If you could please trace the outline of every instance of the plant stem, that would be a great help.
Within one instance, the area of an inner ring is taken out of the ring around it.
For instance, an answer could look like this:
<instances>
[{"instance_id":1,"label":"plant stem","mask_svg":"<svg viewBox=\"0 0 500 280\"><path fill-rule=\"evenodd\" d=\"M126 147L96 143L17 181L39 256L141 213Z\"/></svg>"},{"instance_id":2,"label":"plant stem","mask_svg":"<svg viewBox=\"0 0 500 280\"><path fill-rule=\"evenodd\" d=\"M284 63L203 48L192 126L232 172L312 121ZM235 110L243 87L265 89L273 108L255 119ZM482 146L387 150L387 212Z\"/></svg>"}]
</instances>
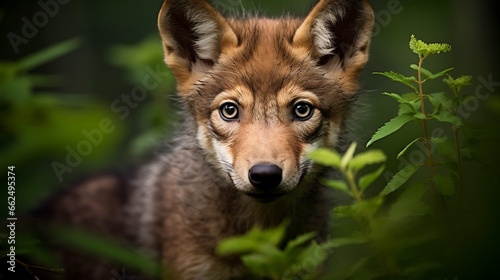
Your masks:
<instances>
[{"instance_id":1,"label":"plant stem","mask_svg":"<svg viewBox=\"0 0 500 280\"><path fill-rule=\"evenodd\" d=\"M459 179L457 185L458 189L457 190L459 197L459 208L462 213L463 211L463 196L462 175L462 163L460 146L459 135L459 129L457 126L453 126L454 139L456 151L457 159L457 167Z\"/></svg>"},{"instance_id":2,"label":"plant stem","mask_svg":"<svg viewBox=\"0 0 500 280\"><path fill-rule=\"evenodd\" d=\"M427 114L425 108L425 95L423 89L423 85L424 81L422 79L422 75L421 71L423 62L426 57L419 55L419 61L417 74L418 76L418 81L419 91L418 93L420 98L421 110L422 114L426 117L422 121L424 133L424 138L428 160L428 164L431 169L433 177L437 174L431 148L431 140L429 136L427 125ZM438 194L440 199L446 220L448 220L448 215L447 211L446 202L442 195Z\"/></svg>"},{"instance_id":3,"label":"plant stem","mask_svg":"<svg viewBox=\"0 0 500 280\"><path fill-rule=\"evenodd\" d=\"M425 96L423 90L423 84L421 70L423 62L425 58L426 57L419 57L418 74L419 98L420 96L421 111L422 113L426 118L422 119L423 128L424 132L424 139L426 147L427 155L428 159L428 163L432 170L433 175L435 175L436 174L433 157L432 155L431 144L430 142L431 140L428 134L427 122L427 116L425 108Z\"/></svg>"}]
</instances>

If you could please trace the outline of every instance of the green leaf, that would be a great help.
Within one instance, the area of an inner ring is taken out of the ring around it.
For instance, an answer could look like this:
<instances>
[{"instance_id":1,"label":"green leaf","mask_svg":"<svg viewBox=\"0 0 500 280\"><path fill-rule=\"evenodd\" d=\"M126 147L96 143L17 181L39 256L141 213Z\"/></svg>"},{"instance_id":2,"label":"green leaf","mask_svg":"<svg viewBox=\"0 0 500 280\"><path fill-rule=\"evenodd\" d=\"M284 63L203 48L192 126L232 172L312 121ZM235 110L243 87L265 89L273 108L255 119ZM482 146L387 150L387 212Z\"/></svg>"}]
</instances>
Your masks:
<instances>
[{"instance_id":1,"label":"green leaf","mask_svg":"<svg viewBox=\"0 0 500 280\"><path fill-rule=\"evenodd\" d=\"M400 187L405 183L406 183L409 178L420 168L420 166L411 164L410 164L408 165L407 165L393 176L393 177L383 190L382 189L381 195L385 196L386 195L396 190Z\"/></svg>"},{"instance_id":2,"label":"green leaf","mask_svg":"<svg viewBox=\"0 0 500 280\"><path fill-rule=\"evenodd\" d=\"M361 169L366 166L369 165L385 162L387 158L385 154L380 150L371 150L359 154L354 157L349 163L349 168L356 171Z\"/></svg>"},{"instance_id":3,"label":"green leaf","mask_svg":"<svg viewBox=\"0 0 500 280\"><path fill-rule=\"evenodd\" d=\"M448 77L443 79L443 82L447 84L453 92L455 95L459 93L463 87L468 86L469 86L473 83L471 83L473 77L471 76L461 76L456 79L455 79L450 75L448 75Z\"/></svg>"},{"instance_id":4,"label":"green leaf","mask_svg":"<svg viewBox=\"0 0 500 280\"><path fill-rule=\"evenodd\" d=\"M448 68L444 70L430 76L428 79L432 80L442 77L454 69L455 68Z\"/></svg>"},{"instance_id":5,"label":"green leaf","mask_svg":"<svg viewBox=\"0 0 500 280\"><path fill-rule=\"evenodd\" d=\"M454 126L459 127L463 125L462 120L457 116L448 111L442 111L438 113L431 116L433 117L433 118L441 122L447 123L451 123Z\"/></svg>"},{"instance_id":6,"label":"green leaf","mask_svg":"<svg viewBox=\"0 0 500 280\"><path fill-rule=\"evenodd\" d=\"M424 113L420 112L416 112L413 116L415 119L424 120L428 119L428 118Z\"/></svg>"},{"instance_id":7,"label":"green leaf","mask_svg":"<svg viewBox=\"0 0 500 280\"><path fill-rule=\"evenodd\" d=\"M317 233L313 232L309 233L303 234L288 242L288 243L285 248L285 252L289 252L294 249L301 246L310 241L317 236Z\"/></svg>"},{"instance_id":8,"label":"green leaf","mask_svg":"<svg viewBox=\"0 0 500 280\"><path fill-rule=\"evenodd\" d=\"M437 54L443 52L443 53L451 51L451 47L449 44L441 43L434 43L428 44L420 40L416 39L414 35L411 35L410 41L409 44L410 49L420 57L425 58L428 56L432 54Z\"/></svg>"},{"instance_id":9,"label":"green leaf","mask_svg":"<svg viewBox=\"0 0 500 280\"><path fill-rule=\"evenodd\" d=\"M411 186L405 190L397 200L391 205L388 215L391 220L400 220L409 217L422 216L430 213L432 209L426 204L421 201L426 191L425 183L418 183L418 184Z\"/></svg>"},{"instance_id":10,"label":"green leaf","mask_svg":"<svg viewBox=\"0 0 500 280\"><path fill-rule=\"evenodd\" d=\"M350 146L347 150L345 154L343 155L341 160L340 167L344 171L353 157L358 143L352 142Z\"/></svg>"},{"instance_id":11,"label":"green leaf","mask_svg":"<svg viewBox=\"0 0 500 280\"><path fill-rule=\"evenodd\" d=\"M283 265L278 266L274 263L278 260L272 258L271 256L259 254L253 254L249 255L244 255L241 259L245 266L249 268L252 272L262 277L271 276L275 276L279 275L282 271Z\"/></svg>"},{"instance_id":12,"label":"green leaf","mask_svg":"<svg viewBox=\"0 0 500 280\"><path fill-rule=\"evenodd\" d=\"M451 176L447 176L441 175L437 174L439 175L435 175L433 179L436 186L437 191L442 195L447 196L452 196L455 192L455 187L454 182Z\"/></svg>"},{"instance_id":13,"label":"green leaf","mask_svg":"<svg viewBox=\"0 0 500 280\"><path fill-rule=\"evenodd\" d=\"M76 49L81 43L81 39L77 38L74 38L58 44L51 46L46 49L33 54L26 57L21 60L17 64L18 71L27 71L42 65Z\"/></svg>"},{"instance_id":14,"label":"green leaf","mask_svg":"<svg viewBox=\"0 0 500 280\"><path fill-rule=\"evenodd\" d=\"M432 76L433 74L433 73L426 69L422 67L420 67L420 70L423 75L425 79L426 79ZM412 69L416 71L418 71L419 70L419 66L415 64L411 64L410 67Z\"/></svg>"},{"instance_id":15,"label":"green leaf","mask_svg":"<svg viewBox=\"0 0 500 280\"><path fill-rule=\"evenodd\" d=\"M406 152L412 145L421 140L423 140L423 138L418 138L416 139L411 142L397 155L397 159L398 159L406 153Z\"/></svg>"},{"instance_id":16,"label":"green leaf","mask_svg":"<svg viewBox=\"0 0 500 280\"><path fill-rule=\"evenodd\" d=\"M415 82L416 84L417 80L414 76L405 76L399 73L391 71L387 72L374 72L373 74L381 75L386 77L390 79L395 82L398 82L407 86L411 88L416 92L417 90L414 84Z\"/></svg>"},{"instance_id":17,"label":"green leaf","mask_svg":"<svg viewBox=\"0 0 500 280\"><path fill-rule=\"evenodd\" d=\"M338 180L328 179L330 180L326 180L322 181L323 184L334 189L347 193L350 193L347 185L344 181Z\"/></svg>"},{"instance_id":18,"label":"green leaf","mask_svg":"<svg viewBox=\"0 0 500 280\"><path fill-rule=\"evenodd\" d=\"M449 72L453 70L455 68L449 68L434 74L430 71L422 67L421 66L420 70L425 80L432 80L436 79L445 75ZM410 67L415 70L418 71L419 67L415 64L411 64Z\"/></svg>"},{"instance_id":19,"label":"green leaf","mask_svg":"<svg viewBox=\"0 0 500 280\"><path fill-rule=\"evenodd\" d=\"M381 165L376 171L369 173L365 175L360 178L358 184L360 188L362 191L364 190L376 180L382 174L385 169L385 165Z\"/></svg>"},{"instance_id":20,"label":"green leaf","mask_svg":"<svg viewBox=\"0 0 500 280\"><path fill-rule=\"evenodd\" d=\"M233 237L225 239L220 242L216 248L216 254L222 256L222 255L241 254L248 253L254 251L259 247L260 243L256 240L250 238L246 236L236 236L238 237Z\"/></svg>"},{"instance_id":21,"label":"green leaf","mask_svg":"<svg viewBox=\"0 0 500 280\"><path fill-rule=\"evenodd\" d=\"M436 93L427 94L426 97L430 101L434 108L434 114L443 109L446 110L450 110L453 106L453 100L444 93L440 92Z\"/></svg>"},{"instance_id":22,"label":"green leaf","mask_svg":"<svg viewBox=\"0 0 500 280\"><path fill-rule=\"evenodd\" d=\"M290 223L290 220L285 220L282 224L277 227L263 230L257 227L254 228L245 234L240 236L235 236L227 238L221 241L218 245L216 249L216 253L221 255L234 254L240 254L247 253L260 250L265 249L264 245L271 246L277 246L282 241L286 231L286 229Z\"/></svg>"},{"instance_id":23,"label":"green leaf","mask_svg":"<svg viewBox=\"0 0 500 280\"><path fill-rule=\"evenodd\" d=\"M322 165L329 166L329 167L338 168L340 167L341 159L340 155L337 152L330 149L324 148L319 148L315 150L311 152L310 152L308 156L314 161Z\"/></svg>"},{"instance_id":24,"label":"green leaf","mask_svg":"<svg viewBox=\"0 0 500 280\"><path fill-rule=\"evenodd\" d=\"M395 132L400 129L403 125L413 120L413 116L409 115L401 115L392 119L383 126L377 130L377 131L372 137L366 146L368 147L369 146L376 141L381 139Z\"/></svg>"},{"instance_id":25,"label":"green leaf","mask_svg":"<svg viewBox=\"0 0 500 280\"><path fill-rule=\"evenodd\" d=\"M403 114L413 115L418 112L421 112L420 105L421 107L420 101L420 97L415 93L407 93L400 96L404 99L408 101L405 103L400 103L399 106L398 115L405 115Z\"/></svg>"},{"instance_id":26,"label":"green leaf","mask_svg":"<svg viewBox=\"0 0 500 280\"><path fill-rule=\"evenodd\" d=\"M381 94L392 98L396 100L400 103L406 104L410 104L412 100L410 98L410 100L401 95L396 93L391 93L385 92ZM414 93L413 96L417 97L418 98Z\"/></svg>"}]
</instances>

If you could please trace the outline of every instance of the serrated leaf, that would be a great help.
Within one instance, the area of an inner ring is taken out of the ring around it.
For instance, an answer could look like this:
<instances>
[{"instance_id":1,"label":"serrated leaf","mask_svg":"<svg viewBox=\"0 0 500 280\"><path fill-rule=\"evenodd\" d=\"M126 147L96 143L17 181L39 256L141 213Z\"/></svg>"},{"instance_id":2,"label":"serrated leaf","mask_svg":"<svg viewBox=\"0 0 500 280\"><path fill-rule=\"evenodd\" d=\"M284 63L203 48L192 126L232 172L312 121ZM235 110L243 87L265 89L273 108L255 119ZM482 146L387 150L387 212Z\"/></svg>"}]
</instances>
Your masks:
<instances>
[{"instance_id":1,"label":"serrated leaf","mask_svg":"<svg viewBox=\"0 0 500 280\"><path fill-rule=\"evenodd\" d=\"M433 117L433 118L441 122L448 123L452 124L454 126L459 127L463 125L462 120L457 116L448 111L442 111L438 113L431 116Z\"/></svg>"},{"instance_id":2,"label":"serrated leaf","mask_svg":"<svg viewBox=\"0 0 500 280\"><path fill-rule=\"evenodd\" d=\"M428 44L420 40L416 39L414 35L411 35L409 46L412 51L421 57L424 58L432 54L437 54L443 52L447 52L451 51L451 47L449 44L441 43L434 43Z\"/></svg>"},{"instance_id":3,"label":"serrated leaf","mask_svg":"<svg viewBox=\"0 0 500 280\"><path fill-rule=\"evenodd\" d=\"M335 168L339 168L340 166L341 161L341 157L337 152L330 149L323 148L318 148L307 155L314 161L322 165L323 165Z\"/></svg>"},{"instance_id":4,"label":"serrated leaf","mask_svg":"<svg viewBox=\"0 0 500 280\"><path fill-rule=\"evenodd\" d=\"M347 185L344 181L339 180L327 179L329 180L324 180L322 183L327 186L340 191L347 193L349 193L349 189Z\"/></svg>"},{"instance_id":5,"label":"serrated leaf","mask_svg":"<svg viewBox=\"0 0 500 280\"><path fill-rule=\"evenodd\" d=\"M409 100L405 98L401 95L400 94L384 92L384 93L381 94L392 98L399 102L399 103L410 104L411 100Z\"/></svg>"},{"instance_id":6,"label":"serrated leaf","mask_svg":"<svg viewBox=\"0 0 500 280\"><path fill-rule=\"evenodd\" d=\"M377 131L372 137L366 146L368 147L369 146L376 141L381 139L395 132L401 128L402 126L411 121L414 119L412 115L400 115L392 119L383 126L377 130Z\"/></svg>"},{"instance_id":7,"label":"serrated leaf","mask_svg":"<svg viewBox=\"0 0 500 280\"><path fill-rule=\"evenodd\" d=\"M358 143L352 142L350 146L342 157L340 165L341 170L345 170L347 166L353 157Z\"/></svg>"},{"instance_id":8,"label":"serrated leaf","mask_svg":"<svg viewBox=\"0 0 500 280\"><path fill-rule=\"evenodd\" d=\"M442 195L447 196L452 196L455 192L455 185L453 180L451 176L447 176L441 175L437 174L439 175L435 175L433 179L436 186L436 190Z\"/></svg>"},{"instance_id":9,"label":"serrated leaf","mask_svg":"<svg viewBox=\"0 0 500 280\"><path fill-rule=\"evenodd\" d=\"M389 182L382 191L380 194L384 196L396 190L401 187L404 183L406 183L409 178L421 167L417 165L408 164L410 165L407 165L395 174Z\"/></svg>"},{"instance_id":10,"label":"serrated leaf","mask_svg":"<svg viewBox=\"0 0 500 280\"><path fill-rule=\"evenodd\" d=\"M452 108L453 106L453 100L444 93L440 92L436 93L432 93L425 96L430 101L433 106L434 110L434 114L438 112L443 109L448 110Z\"/></svg>"},{"instance_id":11,"label":"serrated leaf","mask_svg":"<svg viewBox=\"0 0 500 280\"><path fill-rule=\"evenodd\" d=\"M420 101L420 97L415 93L409 93L401 95L402 98L408 101L409 102L404 103L400 103L399 106L398 115L403 115L405 114L412 115L416 113L421 111L420 106L421 106Z\"/></svg>"},{"instance_id":12,"label":"serrated leaf","mask_svg":"<svg viewBox=\"0 0 500 280\"><path fill-rule=\"evenodd\" d=\"M447 84L454 93L457 94L461 91L462 88L466 86L470 86L473 77L471 76L461 76L455 79L450 75L448 75L448 77L443 79L443 82Z\"/></svg>"},{"instance_id":13,"label":"serrated leaf","mask_svg":"<svg viewBox=\"0 0 500 280\"><path fill-rule=\"evenodd\" d=\"M422 67L420 69L421 73L424 77L425 80L432 80L436 79L445 75L449 72L453 70L455 68L448 68L435 74L428 70ZM419 65L414 64L410 65L410 67L415 70L418 71L419 67L417 66Z\"/></svg>"},{"instance_id":14,"label":"serrated leaf","mask_svg":"<svg viewBox=\"0 0 500 280\"><path fill-rule=\"evenodd\" d=\"M360 188L362 191L364 190L376 180L382 174L385 169L385 165L381 165L376 171L369 173L365 175L360 178L358 184Z\"/></svg>"},{"instance_id":15,"label":"serrated leaf","mask_svg":"<svg viewBox=\"0 0 500 280\"><path fill-rule=\"evenodd\" d=\"M385 154L380 150L371 150L359 154L354 157L349 163L349 167L353 170L357 171L368 165L370 165L385 162L387 158Z\"/></svg>"},{"instance_id":16,"label":"serrated leaf","mask_svg":"<svg viewBox=\"0 0 500 280\"><path fill-rule=\"evenodd\" d=\"M412 145L421 140L423 140L422 138L418 138L416 139L411 142L397 155L397 159L398 159L406 153L406 152Z\"/></svg>"},{"instance_id":17,"label":"serrated leaf","mask_svg":"<svg viewBox=\"0 0 500 280\"><path fill-rule=\"evenodd\" d=\"M453 66L452 68L448 68L435 74L431 75L428 79L432 80L442 77L454 69Z\"/></svg>"},{"instance_id":18,"label":"serrated leaf","mask_svg":"<svg viewBox=\"0 0 500 280\"><path fill-rule=\"evenodd\" d=\"M390 79L395 82L398 82L407 86L411 88L415 91L417 91L417 90L414 84L415 82L416 84L417 80L414 76L405 76L399 73L391 71L387 72L374 72L373 74L381 75L386 77Z\"/></svg>"},{"instance_id":19,"label":"serrated leaf","mask_svg":"<svg viewBox=\"0 0 500 280\"><path fill-rule=\"evenodd\" d=\"M420 70L424 77L426 79L427 79L435 74L433 74L433 73L426 69L422 67L420 67ZM416 71L418 71L419 69L418 65L414 64L412 64L411 63L410 68Z\"/></svg>"}]
</instances>

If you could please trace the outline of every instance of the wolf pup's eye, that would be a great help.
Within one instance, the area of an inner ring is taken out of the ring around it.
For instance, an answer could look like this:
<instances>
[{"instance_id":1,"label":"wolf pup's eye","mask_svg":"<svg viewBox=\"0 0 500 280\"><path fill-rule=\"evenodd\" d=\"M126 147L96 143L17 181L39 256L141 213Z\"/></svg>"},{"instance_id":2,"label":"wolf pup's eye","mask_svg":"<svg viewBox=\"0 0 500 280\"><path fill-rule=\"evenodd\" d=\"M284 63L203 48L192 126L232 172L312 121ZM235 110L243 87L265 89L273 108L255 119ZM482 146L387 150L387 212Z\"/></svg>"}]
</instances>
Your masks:
<instances>
[{"instance_id":1,"label":"wolf pup's eye","mask_svg":"<svg viewBox=\"0 0 500 280\"><path fill-rule=\"evenodd\" d=\"M221 117L223 120L228 122L232 121L236 121L239 119L239 115L238 106L235 104L231 102L225 102L219 109L219 113Z\"/></svg>"},{"instance_id":2,"label":"wolf pup's eye","mask_svg":"<svg viewBox=\"0 0 500 280\"><path fill-rule=\"evenodd\" d=\"M296 104L295 103L293 110L293 116L294 120L305 121L309 120L313 115L314 111L314 107L309 103L305 102L300 102Z\"/></svg>"}]
</instances>

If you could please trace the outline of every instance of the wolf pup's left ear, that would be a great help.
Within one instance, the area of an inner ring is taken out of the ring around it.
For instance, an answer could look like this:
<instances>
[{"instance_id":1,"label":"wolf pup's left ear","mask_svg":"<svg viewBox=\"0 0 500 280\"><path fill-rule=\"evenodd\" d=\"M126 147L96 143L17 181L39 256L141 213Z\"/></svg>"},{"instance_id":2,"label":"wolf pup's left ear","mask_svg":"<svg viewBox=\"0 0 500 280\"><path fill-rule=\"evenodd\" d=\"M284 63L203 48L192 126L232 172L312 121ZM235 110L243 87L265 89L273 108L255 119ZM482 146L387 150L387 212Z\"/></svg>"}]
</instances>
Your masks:
<instances>
[{"instance_id":1,"label":"wolf pup's left ear","mask_svg":"<svg viewBox=\"0 0 500 280\"><path fill-rule=\"evenodd\" d=\"M342 83L346 90L352 92L357 91L357 80L359 72L364 66L368 59L368 53L374 22L374 14L368 0L320 0L315 6L295 33L292 42L293 47L300 50L307 50L314 59L317 59L319 65L323 67L334 77L342 79Z\"/></svg>"},{"instance_id":2,"label":"wolf pup's left ear","mask_svg":"<svg viewBox=\"0 0 500 280\"><path fill-rule=\"evenodd\" d=\"M162 39L165 55L165 61L176 77L178 90L181 96L185 96L190 92L194 82L210 69L217 60L225 48L236 47L238 43L238 38L225 19L205 0L166 0L163 4L158 16L158 25Z\"/></svg>"}]
</instances>

